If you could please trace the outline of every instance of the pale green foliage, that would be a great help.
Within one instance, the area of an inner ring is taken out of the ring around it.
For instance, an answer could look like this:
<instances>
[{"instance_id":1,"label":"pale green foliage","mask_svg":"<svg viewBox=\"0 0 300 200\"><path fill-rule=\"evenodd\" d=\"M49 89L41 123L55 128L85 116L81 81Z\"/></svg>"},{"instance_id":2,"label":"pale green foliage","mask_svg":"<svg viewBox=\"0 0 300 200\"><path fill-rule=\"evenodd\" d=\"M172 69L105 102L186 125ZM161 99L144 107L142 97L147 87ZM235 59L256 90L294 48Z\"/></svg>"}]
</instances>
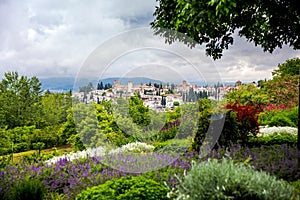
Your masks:
<instances>
[{"instance_id":1,"label":"pale green foliage","mask_svg":"<svg viewBox=\"0 0 300 200\"><path fill-rule=\"evenodd\" d=\"M55 125L60 124L66 121L67 115L67 111L71 106L72 101L71 100L71 94L69 93L63 94L65 93L44 93L46 94L42 96L41 100L42 108L41 110L43 114L42 116L44 120L48 123L52 125Z\"/></svg>"},{"instance_id":2,"label":"pale green foliage","mask_svg":"<svg viewBox=\"0 0 300 200\"><path fill-rule=\"evenodd\" d=\"M237 90L230 92L226 94L226 98L228 102L229 103L233 103L237 101L238 101L243 105L244 105L251 102L257 105L262 104L262 105L266 105L269 101L267 94L263 93L265 92L261 90L254 85L255 84L250 83L250 84L243 85L238 88Z\"/></svg>"},{"instance_id":3,"label":"pale green foliage","mask_svg":"<svg viewBox=\"0 0 300 200\"><path fill-rule=\"evenodd\" d=\"M89 188L77 195L76 200L109 200L107 199L116 200L159 200L163 200L167 199L167 188L163 185L151 179L148 179L142 176L138 176L136 177L122 177L118 179L109 180L103 184Z\"/></svg>"},{"instance_id":4,"label":"pale green foliage","mask_svg":"<svg viewBox=\"0 0 300 200\"><path fill-rule=\"evenodd\" d=\"M270 200L276 199L289 200L296 195L292 187L286 182L263 172L256 171L248 166L241 164L234 163L234 161L228 159L224 159L220 162L215 159L199 163L192 162L192 169L185 175L178 188L169 193L169 196L174 196L178 199L198 200L205 199L246 199L253 200L251 199Z\"/></svg>"},{"instance_id":5,"label":"pale green foliage","mask_svg":"<svg viewBox=\"0 0 300 200\"><path fill-rule=\"evenodd\" d=\"M134 123L132 119L127 116L122 115L116 112L114 112L113 115L114 119L118 126L126 135L131 136L138 140L144 135L142 135L143 133L141 127L135 123Z\"/></svg>"},{"instance_id":6,"label":"pale green foliage","mask_svg":"<svg viewBox=\"0 0 300 200\"><path fill-rule=\"evenodd\" d=\"M131 96L129 103L129 114L131 117L134 123L141 126L145 126L149 125L150 121L149 110L149 108L144 106L143 104L143 100L140 99L136 96L132 97Z\"/></svg>"}]
</instances>

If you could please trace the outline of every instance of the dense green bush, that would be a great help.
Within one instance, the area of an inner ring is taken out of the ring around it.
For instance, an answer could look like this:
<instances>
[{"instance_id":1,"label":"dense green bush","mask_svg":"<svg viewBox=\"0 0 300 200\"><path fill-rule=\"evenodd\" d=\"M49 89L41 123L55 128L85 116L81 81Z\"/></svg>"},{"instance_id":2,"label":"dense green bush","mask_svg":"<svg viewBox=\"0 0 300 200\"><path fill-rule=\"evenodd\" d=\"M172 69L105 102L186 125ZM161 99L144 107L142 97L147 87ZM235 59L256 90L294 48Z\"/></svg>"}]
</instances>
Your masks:
<instances>
[{"instance_id":1,"label":"dense green bush","mask_svg":"<svg viewBox=\"0 0 300 200\"><path fill-rule=\"evenodd\" d=\"M171 127L165 130L160 132L158 135L159 135L158 140L161 141L166 141L172 139L177 135L178 131L178 127L174 126L172 127Z\"/></svg>"},{"instance_id":2,"label":"dense green bush","mask_svg":"<svg viewBox=\"0 0 300 200\"><path fill-rule=\"evenodd\" d=\"M28 177L24 179L24 181L16 183L10 188L10 191L8 195L5 199L12 200L40 200L44 199L46 192L45 184L39 180L37 179L33 179Z\"/></svg>"},{"instance_id":3,"label":"dense green bush","mask_svg":"<svg viewBox=\"0 0 300 200\"><path fill-rule=\"evenodd\" d=\"M0 156L0 169L4 168L9 165L12 158L12 156L11 155L8 155L4 156Z\"/></svg>"},{"instance_id":4,"label":"dense green bush","mask_svg":"<svg viewBox=\"0 0 300 200\"><path fill-rule=\"evenodd\" d=\"M227 110L223 129L220 136L218 140L218 145L224 147L229 147L232 143L234 144L238 143L240 136L238 128L238 123L236 120L236 113L230 110Z\"/></svg>"},{"instance_id":5,"label":"dense green bush","mask_svg":"<svg viewBox=\"0 0 300 200\"><path fill-rule=\"evenodd\" d=\"M242 164L237 164L228 159L224 159L220 162L214 159L206 162L197 163L193 162L191 169L184 178L176 190L172 190L169 195L178 197L178 199L187 199L191 200L208 199L271 199L290 199L297 195L292 187L286 182L261 171L262 172L256 171L249 167Z\"/></svg>"},{"instance_id":6,"label":"dense green bush","mask_svg":"<svg viewBox=\"0 0 300 200\"><path fill-rule=\"evenodd\" d=\"M275 110L267 111L260 113L259 117L259 121L261 125L276 126L284 126L297 127L298 119L298 107L294 107L293 109L289 110Z\"/></svg>"},{"instance_id":7,"label":"dense green bush","mask_svg":"<svg viewBox=\"0 0 300 200\"><path fill-rule=\"evenodd\" d=\"M152 144L155 148L154 151L159 152L163 152L178 153L182 153L191 150L192 146L191 147L192 143L189 139L172 139L174 140L169 140L162 142L156 142Z\"/></svg>"},{"instance_id":8,"label":"dense green bush","mask_svg":"<svg viewBox=\"0 0 300 200\"><path fill-rule=\"evenodd\" d=\"M286 116L279 114L274 116L273 116L268 123L269 126L284 126L295 127L296 125Z\"/></svg>"},{"instance_id":9,"label":"dense green bush","mask_svg":"<svg viewBox=\"0 0 300 200\"><path fill-rule=\"evenodd\" d=\"M279 145L283 144L296 145L297 143L297 135L290 134L282 132L283 133L275 133L264 136L260 136L256 138L253 137L248 140L247 145L250 146L264 145L268 146L273 145Z\"/></svg>"},{"instance_id":10,"label":"dense green bush","mask_svg":"<svg viewBox=\"0 0 300 200\"><path fill-rule=\"evenodd\" d=\"M170 144L169 143L172 141L170 140L166 140L168 141L160 142L155 142L151 144L155 147L154 151L156 151L162 149L166 146Z\"/></svg>"},{"instance_id":11,"label":"dense green bush","mask_svg":"<svg viewBox=\"0 0 300 200\"><path fill-rule=\"evenodd\" d=\"M210 121L209 117L211 114L210 108L211 104L210 101L209 101L205 99L201 99L198 103L199 103L199 109L200 113L199 114L197 131L194 138L192 146L192 149L195 151L199 151L205 137L209 128Z\"/></svg>"},{"instance_id":12,"label":"dense green bush","mask_svg":"<svg viewBox=\"0 0 300 200\"><path fill-rule=\"evenodd\" d=\"M289 184L292 185L297 193L300 195L300 180L296 180L298 181L294 181Z\"/></svg>"},{"instance_id":13,"label":"dense green bush","mask_svg":"<svg viewBox=\"0 0 300 200\"><path fill-rule=\"evenodd\" d=\"M42 148L39 148L39 150L46 148L50 148L54 146L60 146L60 138L58 134L58 131L60 127L59 125L55 126L47 126L42 129L38 129L34 126L30 126L16 127L13 129L0 129L0 138L3 138L3 141L0 142L0 155L4 155L9 154L13 150L14 153L17 153L26 151L36 149L36 144L44 144Z\"/></svg>"},{"instance_id":14,"label":"dense green bush","mask_svg":"<svg viewBox=\"0 0 300 200\"><path fill-rule=\"evenodd\" d=\"M160 184L155 181L150 179L146 179L146 178L142 176L136 177L124 177L117 179L110 180L100 185L89 188L78 195L77 194L76 200L99 200L103 199L129 200L133 199L150 200L155 200L160 199L162 200L167 199L167 194L168 190L165 186Z\"/></svg>"},{"instance_id":15,"label":"dense green bush","mask_svg":"<svg viewBox=\"0 0 300 200\"><path fill-rule=\"evenodd\" d=\"M211 116L206 114L209 114L205 112L201 112L199 123L198 130L194 139L194 141L192 145L193 146L193 150L198 151L199 151L201 146L203 142L209 142L210 139L214 144L215 140L217 141L216 146L223 147L228 147L232 144L236 144L240 141L241 135L239 129L240 124L236 119L236 112L235 112L231 110L227 110L226 113L225 120L224 122L222 118L218 120L210 120ZM222 131L217 129L223 126L223 127ZM221 131L221 133L217 139L216 136L218 136L219 131Z\"/></svg>"}]
</instances>

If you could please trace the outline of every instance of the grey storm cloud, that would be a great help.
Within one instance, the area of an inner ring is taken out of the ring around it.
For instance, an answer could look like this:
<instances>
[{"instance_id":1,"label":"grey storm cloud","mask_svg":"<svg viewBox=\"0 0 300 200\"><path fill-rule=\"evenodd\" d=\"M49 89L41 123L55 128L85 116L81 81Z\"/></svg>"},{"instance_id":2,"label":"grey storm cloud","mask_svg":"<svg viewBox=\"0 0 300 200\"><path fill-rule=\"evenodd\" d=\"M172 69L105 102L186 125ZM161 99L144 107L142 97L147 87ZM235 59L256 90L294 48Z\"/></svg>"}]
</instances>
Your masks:
<instances>
[{"instance_id":1,"label":"grey storm cloud","mask_svg":"<svg viewBox=\"0 0 300 200\"><path fill-rule=\"evenodd\" d=\"M149 24L153 19L153 13L157 4L156 0L113 0L109 1L101 0L82 1L78 0L47 0L39 1L29 0L19 1L13 0L9 1L1 0L0 5L0 77L7 71L15 70L22 74L43 77L54 77L75 76L81 69L89 55L102 44L118 35L136 28L146 27L150 28ZM156 76L160 73L160 77L167 79L170 74L180 74L191 79L198 79L183 58L191 61L204 76L214 78L216 69L223 80L234 81L238 79L248 81L257 80L270 77L273 69L285 60L300 56L299 52L285 46L271 54L263 52L260 47L256 47L244 39L236 36L234 45L227 50L221 60L214 61L205 55L204 47L200 46L192 50L188 49L181 51L182 59L171 53L181 44L174 44L170 45L164 44L164 40L154 40L150 38L144 38L146 46L151 46L161 42L162 50L138 50L131 52L120 53L121 57L114 62L114 68L106 75L117 76L119 72L134 74L132 66L139 66L145 73L149 71L149 76ZM124 41L120 41L120 46L134 45L135 38L124 38ZM108 55L117 51L108 47L103 50L103 54ZM95 60L95 66L102 65ZM152 69L151 74L148 69Z\"/></svg>"}]
</instances>

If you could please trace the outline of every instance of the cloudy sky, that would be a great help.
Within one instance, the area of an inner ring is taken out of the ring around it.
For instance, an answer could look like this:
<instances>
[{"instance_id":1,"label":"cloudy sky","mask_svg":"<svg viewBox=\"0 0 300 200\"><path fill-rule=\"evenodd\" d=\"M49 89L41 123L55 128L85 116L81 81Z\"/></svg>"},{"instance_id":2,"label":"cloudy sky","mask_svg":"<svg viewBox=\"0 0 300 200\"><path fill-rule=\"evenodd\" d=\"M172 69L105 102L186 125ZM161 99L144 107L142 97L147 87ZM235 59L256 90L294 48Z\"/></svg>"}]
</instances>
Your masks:
<instances>
[{"instance_id":1,"label":"cloudy sky","mask_svg":"<svg viewBox=\"0 0 300 200\"><path fill-rule=\"evenodd\" d=\"M169 80L178 79L196 80L203 79L207 80L217 77L225 81L254 81L271 77L271 71L275 69L278 64L295 57L300 57L300 52L287 47L276 50L273 54L265 53L258 47L248 43L243 38L236 38L234 45L225 52L221 60L215 61L206 57L202 46L192 50L181 44L165 45L163 39L158 39L150 34L149 24L153 19L153 14L156 4L155 0L92 0L88 1L74 0L45 0L41 1L31 0L0 0L0 76L9 71L17 71L23 75L31 76L35 75L42 78L49 77L71 77L89 75L96 77L137 76L145 76Z\"/></svg>"}]
</instances>

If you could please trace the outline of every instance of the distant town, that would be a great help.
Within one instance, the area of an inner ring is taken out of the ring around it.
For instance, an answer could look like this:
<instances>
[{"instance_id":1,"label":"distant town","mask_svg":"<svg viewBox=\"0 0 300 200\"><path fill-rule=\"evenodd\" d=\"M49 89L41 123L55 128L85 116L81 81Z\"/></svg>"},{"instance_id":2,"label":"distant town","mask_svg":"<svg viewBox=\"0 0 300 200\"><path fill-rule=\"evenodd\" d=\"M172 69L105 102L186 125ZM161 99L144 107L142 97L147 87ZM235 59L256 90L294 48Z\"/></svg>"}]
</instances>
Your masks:
<instances>
[{"instance_id":1,"label":"distant town","mask_svg":"<svg viewBox=\"0 0 300 200\"><path fill-rule=\"evenodd\" d=\"M86 86L80 87L79 92L73 92L72 97L77 99L81 102L89 103L94 102L99 103L102 101L106 101L113 100L119 98L130 98L131 96L138 95L143 101L145 106L157 111L163 111L166 109L171 109L182 104L186 102L196 102L200 98L207 98L216 100L220 100L229 92L238 88L242 84L241 80L236 82L235 86L226 86L222 84L218 83L213 86L198 86L194 84L190 84L183 80L181 84L174 84L150 83L146 84L134 85L132 81L128 81L127 85L122 84L115 79L113 85L108 83L104 85L102 82L98 82L96 90L91 83Z\"/></svg>"}]
</instances>

